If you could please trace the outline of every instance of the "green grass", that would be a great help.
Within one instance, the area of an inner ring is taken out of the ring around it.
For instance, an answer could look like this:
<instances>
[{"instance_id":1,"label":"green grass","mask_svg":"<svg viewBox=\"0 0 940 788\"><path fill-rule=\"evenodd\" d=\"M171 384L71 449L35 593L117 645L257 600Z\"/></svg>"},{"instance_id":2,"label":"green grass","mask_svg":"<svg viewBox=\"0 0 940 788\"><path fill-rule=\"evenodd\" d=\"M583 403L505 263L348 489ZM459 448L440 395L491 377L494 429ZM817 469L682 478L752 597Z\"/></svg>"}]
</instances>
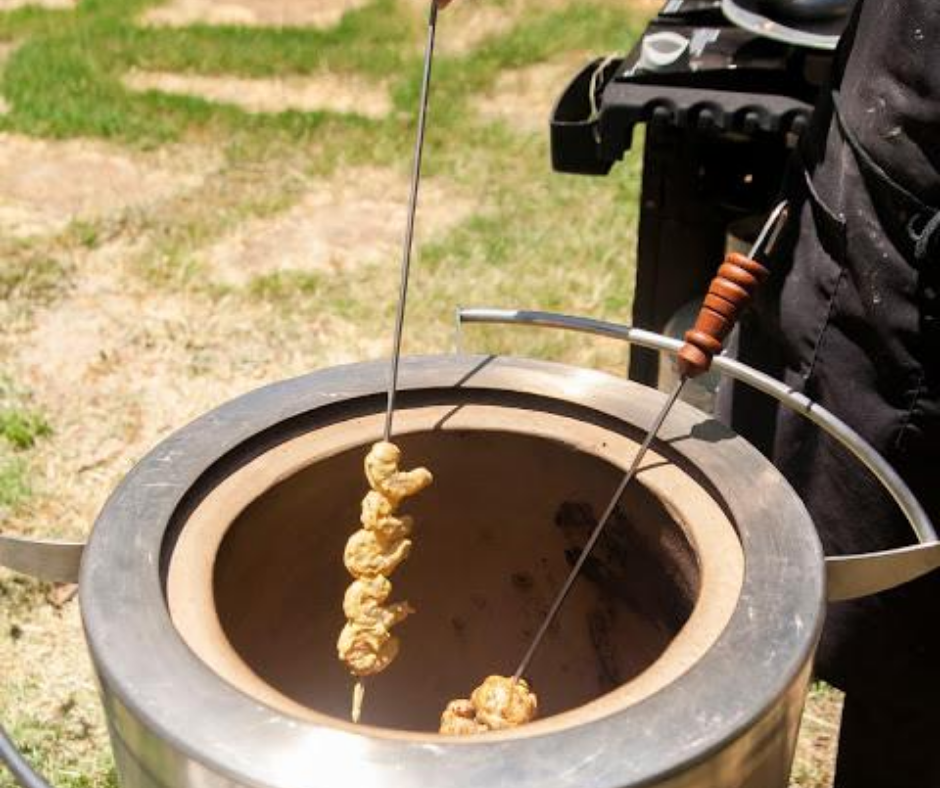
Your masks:
<instances>
[{"instance_id":1,"label":"green grass","mask_svg":"<svg viewBox=\"0 0 940 788\"><path fill-rule=\"evenodd\" d=\"M502 71L544 61L561 52L583 50L601 53L628 50L642 27L622 9L584 3L575 4L549 14L533 12L510 32L485 44L465 57L444 60L439 66L436 86L447 102L461 102L473 94L490 86ZM404 107L412 106L419 87L418 81L414 79L407 82L408 91L401 96Z\"/></svg>"},{"instance_id":2,"label":"green grass","mask_svg":"<svg viewBox=\"0 0 940 788\"><path fill-rule=\"evenodd\" d=\"M0 514L14 510L25 502L31 494L29 454L40 439L47 437L53 433L50 424L42 413L30 406L28 394L6 377L0 374Z\"/></svg>"},{"instance_id":3,"label":"green grass","mask_svg":"<svg viewBox=\"0 0 940 788\"><path fill-rule=\"evenodd\" d=\"M133 23L134 17L149 4L138 0L83 1L76 13L21 11L0 18L0 40L24 41L9 59L0 87L14 109L0 121L0 128L49 137L87 136L118 139L145 146L181 139L187 135L239 131L268 136L286 134L292 137L322 136L331 113L283 113L273 116L255 116L192 98L128 91L120 84L121 76L132 69L252 76L345 72L391 81L396 105L410 115L419 85L421 24L393 0L378 0L345 16L340 24L328 30L219 28L198 26L181 29L142 28ZM446 101L451 111L442 121L451 132L462 123L461 105L467 97L489 85L501 70L538 62L558 51L589 48L598 51L628 46L638 27L624 10L582 3L548 14L533 13L509 33L464 57L439 57L437 83L441 101ZM378 139L400 130L406 119L393 117L383 122L361 121ZM343 124L334 124L328 135Z\"/></svg>"},{"instance_id":4,"label":"green grass","mask_svg":"<svg viewBox=\"0 0 940 788\"><path fill-rule=\"evenodd\" d=\"M76 681L73 674L87 663L77 610L55 608L44 602L52 587L0 569L0 653L4 666L4 691L0 696L0 713L3 723L31 764L58 788L116 788L117 782L111 755L103 740L99 708L91 684ZM0 766L0 787L12 788L15 784L4 768Z\"/></svg>"},{"instance_id":5,"label":"green grass","mask_svg":"<svg viewBox=\"0 0 940 788\"><path fill-rule=\"evenodd\" d=\"M81 719L70 719L70 708L64 704L60 714L48 719L24 718L9 731L25 756L38 772L44 775L53 774L55 788L118 788L117 775L110 755L92 740L88 730L89 722ZM82 747L76 746L87 742L89 746ZM63 742L68 742L68 748L63 748Z\"/></svg>"},{"instance_id":6,"label":"green grass","mask_svg":"<svg viewBox=\"0 0 940 788\"><path fill-rule=\"evenodd\" d=\"M191 27L184 29L141 28L133 24L133 17L148 4L130 0L110 0L106 3L82 2L76 14L48 13L9 14L0 25L0 39L25 41L12 55L3 76L2 91L15 108L0 123L0 127L46 137L86 136L118 139L147 147L197 134L240 130L255 134L303 137L318 132L330 113L288 113L262 118L193 98L129 92L120 83L121 76L133 68L250 76L305 74L321 70L359 72L377 77L406 71L412 57L410 44L414 31L410 19L397 8L393 0L381 0L346 16L338 26L328 31Z\"/></svg>"},{"instance_id":7,"label":"green grass","mask_svg":"<svg viewBox=\"0 0 940 788\"><path fill-rule=\"evenodd\" d=\"M15 449L20 450L31 449L35 444L37 439L51 434L51 427L44 417L36 412L13 409L0 410L0 436Z\"/></svg>"},{"instance_id":8,"label":"green grass","mask_svg":"<svg viewBox=\"0 0 940 788\"><path fill-rule=\"evenodd\" d=\"M41 250L37 252L27 244L12 243L5 249L0 247L0 301L9 302L17 302L34 306L47 304L63 292L69 284L69 269L56 258L46 254Z\"/></svg>"},{"instance_id":9,"label":"green grass","mask_svg":"<svg viewBox=\"0 0 940 788\"><path fill-rule=\"evenodd\" d=\"M22 457L12 455L7 451L0 448L0 514L1 514L20 505L29 497L31 490L28 480L27 465Z\"/></svg>"},{"instance_id":10,"label":"green grass","mask_svg":"<svg viewBox=\"0 0 940 788\"><path fill-rule=\"evenodd\" d=\"M246 219L282 210L296 191L284 181L239 180L239 171L287 150L301 151L297 166L307 179L359 164L402 168L409 158L420 72L422 22L393 0L377 0L346 16L339 25L326 31L193 27L182 29L140 28L132 19L149 4L138 0L81 3L77 13L22 13L7 15L0 27L4 37L24 41L8 62L1 87L14 108L0 126L34 135L57 137L87 136L114 139L143 148L178 140L221 143L232 172L226 191L195 199L164 214L127 220L154 239L139 261L149 283L164 288L210 289L199 251ZM515 27L463 56L438 55L426 163L428 175L444 175L469 192L481 195L479 212L447 237L421 252L430 273L422 319L434 309L439 334L445 327L438 304L466 300L466 279L476 280L475 297L489 303L523 303L624 319L632 296L632 273L621 251L633 245L636 169L597 181L552 175L544 136L520 135L504 124L481 123L472 109L474 97L491 88L504 70L535 64L563 51L626 49L640 27L628 10L584 2L550 12L530 11ZM126 91L119 79L131 69L259 76L339 71L388 80L396 111L380 121L325 112L258 115L188 97ZM341 278L319 277L290 294L285 283L263 280L250 287L247 296L272 303L288 298L307 311L330 312L349 319L361 318L380 299L383 321L390 306L375 293L387 277L378 266L366 266ZM54 257L30 273L21 265L0 283L0 292L27 286L53 294L66 278L52 276ZM92 249L99 243L100 227L79 221L66 233L72 243ZM447 36L446 18L441 19L440 36Z\"/></svg>"},{"instance_id":11,"label":"green grass","mask_svg":"<svg viewBox=\"0 0 940 788\"><path fill-rule=\"evenodd\" d=\"M288 74L306 74L321 70L358 73L379 77L400 71L410 57L408 50L415 30L393 0L378 0L365 8L348 13L335 27L326 30L276 29L195 26L181 29L144 29L128 25L126 19L108 19L109 44L102 57L103 62L112 67L213 74L220 73L256 77Z\"/></svg>"}]
</instances>

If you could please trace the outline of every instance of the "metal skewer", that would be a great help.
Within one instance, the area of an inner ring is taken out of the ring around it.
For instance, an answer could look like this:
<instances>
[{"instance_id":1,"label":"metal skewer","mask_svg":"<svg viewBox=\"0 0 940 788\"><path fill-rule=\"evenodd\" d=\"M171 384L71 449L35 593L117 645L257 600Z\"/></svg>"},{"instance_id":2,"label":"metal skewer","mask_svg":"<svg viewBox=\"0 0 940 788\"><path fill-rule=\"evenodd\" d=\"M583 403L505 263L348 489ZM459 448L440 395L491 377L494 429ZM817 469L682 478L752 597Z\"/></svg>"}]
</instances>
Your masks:
<instances>
[{"instance_id":1,"label":"metal skewer","mask_svg":"<svg viewBox=\"0 0 940 788\"><path fill-rule=\"evenodd\" d=\"M388 397L384 429L384 440L389 442L392 432L404 320L406 307L416 214L420 182L433 56L434 51L439 0L431 0L430 6L421 91L419 103L419 112L413 162L413 167L400 274L400 285L390 362Z\"/></svg>"},{"instance_id":2,"label":"metal skewer","mask_svg":"<svg viewBox=\"0 0 940 788\"><path fill-rule=\"evenodd\" d=\"M590 554L642 462L646 453L662 426L689 378L706 370L710 361L709 357L704 368L691 373L687 369L683 371L679 381L667 399L646 435L627 472L617 488L602 516L598 522L540 626L512 677L513 685L522 677L572 588ZM788 205L782 201L771 213L750 250L748 256L753 261L761 251L768 255L775 246L786 220ZM748 300L752 294L742 291L743 297L742 302ZM720 340L715 340L718 344L720 351Z\"/></svg>"},{"instance_id":3,"label":"metal skewer","mask_svg":"<svg viewBox=\"0 0 940 788\"><path fill-rule=\"evenodd\" d=\"M513 682L518 681L527 667L555 617L566 599L584 564L592 551L630 482L638 469L648 449L680 394L688 378L683 376L665 403L635 456L629 469L617 488L601 518L595 527L561 589L555 598L550 609L535 635L519 665L513 675Z\"/></svg>"},{"instance_id":4,"label":"metal skewer","mask_svg":"<svg viewBox=\"0 0 940 788\"><path fill-rule=\"evenodd\" d=\"M392 434L404 321L406 308L415 223L419 191L435 39L438 9L447 5L450 0L430 0L430 5L416 136L413 159L413 165L400 272L400 283L390 362L386 415L384 424L383 439L390 442ZM355 724L360 720L366 687L364 677L358 677L352 692L351 719Z\"/></svg>"}]
</instances>

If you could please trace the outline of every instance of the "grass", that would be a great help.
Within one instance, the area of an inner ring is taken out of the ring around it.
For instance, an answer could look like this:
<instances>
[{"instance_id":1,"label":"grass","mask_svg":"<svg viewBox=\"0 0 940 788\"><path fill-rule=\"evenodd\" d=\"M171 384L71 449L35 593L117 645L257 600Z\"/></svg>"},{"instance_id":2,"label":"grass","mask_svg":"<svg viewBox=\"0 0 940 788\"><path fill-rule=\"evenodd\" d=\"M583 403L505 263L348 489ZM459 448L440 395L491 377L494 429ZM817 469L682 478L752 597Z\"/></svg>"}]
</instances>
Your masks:
<instances>
[{"instance_id":1,"label":"grass","mask_svg":"<svg viewBox=\"0 0 940 788\"><path fill-rule=\"evenodd\" d=\"M43 416L35 412L12 409L0 410L0 436L15 449L22 450L32 448L38 438L45 437L51 434L51 428Z\"/></svg>"},{"instance_id":2,"label":"grass","mask_svg":"<svg viewBox=\"0 0 940 788\"><path fill-rule=\"evenodd\" d=\"M153 0L83 0L74 12L25 8L0 15L0 41L16 42L0 76L0 90L13 109L0 117L0 130L52 140L83 137L133 157L185 147L219 160L196 187L155 203L106 216L77 215L63 232L0 242L0 370L0 496L3 530L74 536L85 532L108 492L156 441L201 412L248 388L314 368L387 352L384 339L393 314L398 254L334 270L266 270L240 287L219 281L209 253L215 243L248 225L283 215L319 184L339 182L357 166L393 170L407 183L423 38L423 19L403 0L371 0L330 29L146 28L134 22ZM567 54L628 49L643 24L640 14L609 0L534 2L530 0L456 0L523 9L509 26L463 53L438 53L425 161L427 177L470 206L464 219L419 246L412 283L404 351L431 352L451 349L453 307L479 305L551 309L625 321L631 305L640 157L633 155L605 179L553 175L548 164L547 135L479 115L477 99L498 91L500 75ZM0 571L0 715L40 770L57 786L112 788L115 778L74 601L63 606L51 601L49 587ZM126 90L121 78L134 69L259 78L332 72L383 82L392 98L392 111L378 119L322 111L252 114L197 98ZM626 352L622 345L552 333L473 328L466 331L465 349L541 356L623 372ZM829 756L812 750L821 728L806 732L808 753L793 775L800 788L823 788L827 776L813 764ZM810 702L830 718L836 705L818 688ZM454 29L444 15L438 33L443 39ZM32 347L62 351L38 359ZM0 772L0 788L11 787L9 776ZM30 392L10 382L30 380Z\"/></svg>"},{"instance_id":3,"label":"grass","mask_svg":"<svg viewBox=\"0 0 940 788\"><path fill-rule=\"evenodd\" d=\"M49 137L93 136L150 146L193 135L240 131L255 135L321 136L331 113L286 113L265 117L254 116L199 100L150 92L138 95L123 88L119 78L131 69L257 77L330 71L391 80L396 106L409 116L419 87L421 25L394 0L376 0L360 10L348 13L337 26L326 31L195 26L182 29L143 28L134 24L134 18L147 4L134 0L112 0L108 2L83 2L77 12L37 11L8 13L0 22L0 40L22 41L8 60L1 87L14 109L0 121L0 128ZM461 126L465 115L459 111L468 96L487 87L502 70L539 62L559 50L625 48L637 30L623 10L588 3L574 5L549 13L530 12L513 31L464 57L439 58L440 101L446 102L451 112L438 122L450 133ZM362 122L379 138L401 129L410 119L393 116L382 122ZM332 124L333 133L345 124Z\"/></svg>"},{"instance_id":4,"label":"grass","mask_svg":"<svg viewBox=\"0 0 940 788\"><path fill-rule=\"evenodd\" d=\"M27 478L27 471L26 464L22 458L9 455L7 451L0 450L0 513L16 507L28 498L30 490Z\"/></svg>"},{"instance_id":5,"label":"grass","mask_svg":"<svg viewBox=\"0 0 940 788\"><path fill-rule=\"evenodd\" d=\"M841 715L842 693L823 682L816 682L811 688L806 710L804 714L795 763L790 779L792 788L815 788L819 786L831 786L834 778L835 752L837 746L839 722Z\"/></svg>"},{"instance_id":6,"label":"grass","mask_svg":"<svg viewBox=\"0 0 940 788\"><path fill-rule=\"evenodd\" d=\"M4 724L30 762L58 788L116 788L117 782L111 757L105 742L100 709L97 704L94 686L88 677L87 660L81 638L81 624L74 603L67 608L58 608L46 602L51 587L0 570L0 652L6 673L13 669L17 678L15 684L5 675L1 709ZM0 785L11 788L13 783L8 774L0 768Z\"/></svg>"},{"instance_id":7,"label":"grass","mask_svg":"<svg viewBox=\"0 0 940 788\"><path fill-rule=\"evenodd\" d=\"M197 26L179 29L143 29L127 24L127 17L109 20L109 28L113 35L107 54L107 65L116 68L135 68L192 73L221 73L251 77L279 75L286 73L304 74L322 70L358 73L376 77L399 72L411 58L406 45L411 42L414 27L393 0L381 0L358 10L350 11L336 26L326 30L272 29Z\"/></svg>"},{"instance_id":8,"label":"grass","mask_svg":"<svg viewBox=\"0 0 940 788\"><path fill-rule=\"evenodd\" d=\"M68 284L69 275L66 267L55 258L33 252L28 245L13 245L6 250L3 263L0 267L0 300L8 303L15 302L34 306L46 304L59 295Z\"/></svg>"},{"instance_id":9,"label":"grass","mask_svg":"<svg viewBox=\"0 0 940 788\"><path fill-rule=\"evenodd\" d=\"M28 396L8 378L0 376L0 513L16 509L28 499L32 491L30 481L29 450L33 449L39 440L52 434L51 427L45 416L28 405Z\"/></svg>"}]
</instances>

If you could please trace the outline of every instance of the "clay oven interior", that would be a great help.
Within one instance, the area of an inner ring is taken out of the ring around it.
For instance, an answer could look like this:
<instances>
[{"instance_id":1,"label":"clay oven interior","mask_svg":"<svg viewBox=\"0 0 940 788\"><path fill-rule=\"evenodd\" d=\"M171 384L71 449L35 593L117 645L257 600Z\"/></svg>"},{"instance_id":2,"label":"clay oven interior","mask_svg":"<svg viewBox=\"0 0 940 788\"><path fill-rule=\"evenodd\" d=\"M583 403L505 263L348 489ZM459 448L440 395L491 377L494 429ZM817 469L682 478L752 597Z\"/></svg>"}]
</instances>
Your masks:
<instances>
[{"instance_id":1,"label":"clay oven interior","mask_svg":"<svg viewBox=\"0 0 940 788\"><path fill-rule=\"evenodd\" d=\"M398 426L405 467L427 465L435 475L434 485L402 507L416 522L412 555L393 576L393 600L409 600L418 612L396 630L403 647L392 668L367 683L364 722L393 731L434 732L446 701L465 695L489 673L511 674L636 448L631 436L573 415L502 405L465 403L461 406L429 405L401 411ZM183 638L204 661L242 690L289 713L345 726L353 683L336 656L335 641L344 623L341 602L350 579L341 563L345 540L358 527L359 503L366 490L361 459L382 428L379 414L348 418L296 436L256 456L218 484L190 514L173 548L166 585L171 614ZM652 453L597 549L527 674L539 695L541 717L575 713L596 715L639 699L684 671L720 632L733 609L744 563L734 529L713 499L688 474Z\"/></svg>"}]
</instances>

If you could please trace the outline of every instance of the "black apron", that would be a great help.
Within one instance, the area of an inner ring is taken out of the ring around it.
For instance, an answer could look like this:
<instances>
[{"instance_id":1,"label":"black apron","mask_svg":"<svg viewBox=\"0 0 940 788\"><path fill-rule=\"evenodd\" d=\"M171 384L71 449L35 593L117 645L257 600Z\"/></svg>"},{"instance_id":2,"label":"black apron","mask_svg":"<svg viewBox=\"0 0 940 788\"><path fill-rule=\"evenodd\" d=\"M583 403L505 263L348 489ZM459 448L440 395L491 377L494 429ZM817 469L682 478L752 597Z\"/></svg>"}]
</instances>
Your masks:
<instances>
[{"instance_id":1,"label":"black apron","mask_svg":"<svg viewBox=\"0 0 940 788\"><path fill-rule=\"evenodd\" d=\"M858 6L838 50L832 89L817 106L812 127L804 136L784 189L793 206L786 241L771 262L772 276L755 310L742 325L740 358L781 378L841 417L872 443L905 478L936 524L940 524L940 153L940 0L864 0ZM817 673L846 692L836 785L840 788L940 788L940 571L898 589L855 602L831 604L817 662ZM828 554L847 554L892 548L913 542L911 529L876 480L808 421L740 390L733 391L732 426L767 452L807 503Z\"/></svg>"}]
</instances>

